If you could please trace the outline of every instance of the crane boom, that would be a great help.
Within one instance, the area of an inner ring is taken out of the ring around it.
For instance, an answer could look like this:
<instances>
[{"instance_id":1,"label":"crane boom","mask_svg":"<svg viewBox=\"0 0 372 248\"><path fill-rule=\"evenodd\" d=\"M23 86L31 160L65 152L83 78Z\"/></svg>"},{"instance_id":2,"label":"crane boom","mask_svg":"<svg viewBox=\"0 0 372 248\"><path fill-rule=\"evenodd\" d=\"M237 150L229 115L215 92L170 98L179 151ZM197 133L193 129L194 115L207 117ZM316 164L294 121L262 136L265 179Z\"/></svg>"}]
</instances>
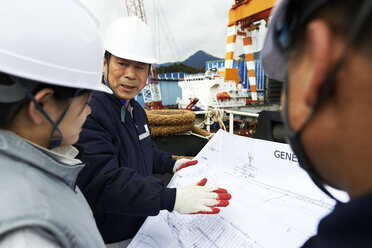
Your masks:
<instances>
[{"instance_id":1,"label":"crane boom","mask_svg":"<svg viewBox=\"0 0 372 248\"><path fill-rule=\"evenodd\" d=\"M252 25L255 22L259 21L263 19L267 19L270 15L272 8L277 0L264 0L266 1L258 0L235 0L236 4L232 6L229 12L229 21L228 26L232 26L232 25L240 23L241 25L241 29L245 29Z\"/></svg>"}]
</instances>

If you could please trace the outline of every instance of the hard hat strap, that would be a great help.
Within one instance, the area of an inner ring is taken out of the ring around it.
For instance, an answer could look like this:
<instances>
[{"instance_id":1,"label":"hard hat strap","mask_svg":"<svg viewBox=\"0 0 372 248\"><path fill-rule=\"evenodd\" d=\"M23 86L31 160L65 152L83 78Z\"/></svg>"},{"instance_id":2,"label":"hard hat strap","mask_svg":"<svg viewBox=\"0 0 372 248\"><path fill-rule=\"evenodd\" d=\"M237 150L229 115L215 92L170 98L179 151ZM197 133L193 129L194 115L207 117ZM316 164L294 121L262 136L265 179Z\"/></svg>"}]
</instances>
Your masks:
<instances>
[{"instance_id":1,"label":"hard hat strap","mask_svg":"<svg viewBox=\"0 0 372 248\"><path fill-rule=\"evenodd\" d=\"M113 92L115 95L115 93L112 89L109 82L109 65L111 54L107 51L105 52L106 66L107 64L106 77L107 78L106 80L103 74L103 78L104 82L106 85L106 86L110 88Z\"/></svg>"},{"instance_id":2,"label":"hard hat strap","mask_svg":"<svg viewBox=\"0 0 372 248\"><path fill-rule=\"evenodd\" d=\"M52 126L53 128L51 132L51 138L50 143L48 148L51 149L60 146L62 142L63 137L62 133L58 127L58 126L67 112L71 104L71 100L70 102L65 109L61 115L56 123L54 123L54 122L40 105L35 99L28 86L24 79L16 78L17 82L22 85L23 88L26 94L29 98L35 105L37 109L41 112ZM78 95L81 90L77 89L72 98L73 99ZM58 137L53 137L54 130L55 132L56 130L59 135Z\"/></svg>"},{"instance_id":3,"label":"hard hat strap","mask_svg":"<svg viewBox=\"0 0 372 248\"><path fill-rule=\"evenodd\" d=\"M114 95L115 95L120 99L115 93L112 89L109 82L109 64L111 55L107 50L105 53L106 62L107 66L106 75L107 73L106 78L107 78L106 80L103 74L103 77L104 83L112 90ZM121 122L124 123L125 123L126 105L126 100L124 99L122 99L121 114Z\"/></svg>"},{"instance_id":4,"label":"hard hat strap","mask_svg":"<svg viewBox=\"0 0 372 248\"><path fill-rule=\"evenodd\" d=\"M51 123L53 127L53 128L51 132L51 139L50 143L49 148L50 149L60 146L62 142L63 136L58 126L64 117L68 110L71 104L73 99L76 98L81 90L82 89L77 89L74 94L70 101L70 103L68 104L63 112L55 124L53 123ZM60 136L56 137L53 137L54 130L58 132Z\"/></svg>"}]
</instances>

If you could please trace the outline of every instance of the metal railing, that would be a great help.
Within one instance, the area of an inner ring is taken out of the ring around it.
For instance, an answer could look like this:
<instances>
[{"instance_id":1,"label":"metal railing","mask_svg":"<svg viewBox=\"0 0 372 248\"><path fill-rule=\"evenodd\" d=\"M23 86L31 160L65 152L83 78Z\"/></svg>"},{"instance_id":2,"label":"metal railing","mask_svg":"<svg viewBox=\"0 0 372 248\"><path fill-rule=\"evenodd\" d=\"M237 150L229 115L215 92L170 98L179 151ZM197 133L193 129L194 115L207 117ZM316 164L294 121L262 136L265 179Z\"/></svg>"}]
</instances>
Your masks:
<instances>
[{"instance_id":1,"label":"metal railing","mask_svg":"<svg viewBox=\"0 0 372 248\"><path fill-rule=\"evenodd\" d=\"M250 113L238 111L227 110L221 109L224 113L229 114L229 132L232 133L233 133L234 129L234 115L244 116L249 117L258 118L259 114L255 113ZM214 123L211 121L210 115L207 115L207 119L205 123L207 131L210 131L210 125ZM209 112L207 111L194 111L195 115L205 115ZM213 110L212 108L211 110Z\"/></svg>"}]
</instances>

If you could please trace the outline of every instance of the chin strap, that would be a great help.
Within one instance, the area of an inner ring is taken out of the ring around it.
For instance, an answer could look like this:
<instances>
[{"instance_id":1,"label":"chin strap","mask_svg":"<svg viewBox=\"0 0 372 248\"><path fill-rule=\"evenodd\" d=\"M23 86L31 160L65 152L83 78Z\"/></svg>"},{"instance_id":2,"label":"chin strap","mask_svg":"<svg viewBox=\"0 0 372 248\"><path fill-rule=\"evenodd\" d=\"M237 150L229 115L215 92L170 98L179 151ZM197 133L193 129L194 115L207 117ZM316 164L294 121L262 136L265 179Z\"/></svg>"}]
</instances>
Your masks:
<instances>
[{"instance_id":1,"label":"chin strap","mask_svg":"<svg viewBox=\"0 0 372 248\"><path fill-rule=\"evenodd\" d=\"M51 149L60 146L62 142L63 138L63 137L62 133L58 127L58 126L64 117L68 110L71 104L71 100L70 102L65 109L57 121L58 122L54 122L40 105L35 99L31 91L27 85L26 80L25 80L18 78L15 81L22 85L23 88L26 94L29 98L35 105L37 109L41 112L52 126L53 128L51 132L51 134L50 143L48 148ZM73 99L78 95L81 90L77 89L72 98ZM55 137L53 137L53 133L56 131L57 132L59 136Z\"/></svg>"},{"instance_id":2,"label":"chin strap","mask_svg":"<svg viewBox=\"0 0 372 248\"><path fill-rule=\"evenodd\" d=\"M107 65L107 79L105 79L104 75L102 75L103 83L104 81L105 85L109 87L112 91L115 96L119 99L120 99L115 93L113 89L111 87L109 81L109 67L110 55L108 55L104 57L106 57ZM126 107L126 102L127 102L124 98L121 103L122 104L121 109L121 114L120 112L121 118L121 122L124 123L125 123Z\"/></svg>"}]
</instances>

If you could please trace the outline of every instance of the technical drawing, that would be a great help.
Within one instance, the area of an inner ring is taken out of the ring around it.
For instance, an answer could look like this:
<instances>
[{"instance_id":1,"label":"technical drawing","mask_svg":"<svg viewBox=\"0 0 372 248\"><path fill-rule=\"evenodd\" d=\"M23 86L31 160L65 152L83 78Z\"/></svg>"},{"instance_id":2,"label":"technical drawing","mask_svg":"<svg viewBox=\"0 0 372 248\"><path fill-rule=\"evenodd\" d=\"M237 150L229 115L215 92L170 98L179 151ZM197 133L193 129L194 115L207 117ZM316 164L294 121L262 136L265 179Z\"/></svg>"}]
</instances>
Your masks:
<instances>
[{"instance_id":1,"label":"technical drawing","mask_svg":"<svg viewBox=\"0 0 372 248\"><path fill-rule=\"evenodd\" d=\"M211 146L207 149L210 149L208 150L214 153L219 153L220 151L220 150L213 146Z\"/></svg>"},{"instance_id":2,"label":"technical drawing","mask_svg":"<svg viewBox=\"0 0 372 248\"><path fill-rule=\"evenodd\" d=\"M157 240L150 235L149 235L142 233L140 233L136 235L136 239L132 242L131 241L130 247L135 248L162 248L162 246L156 241Z\"/></svg>"},{"instance_id":3,"label":"technical drawing","mask_svg":"<svg viewBox=\"0 0 372 248\"><path fill-rule=\"evenodd\" d=\"M245 178L246 179L251 178L255 178L255 177L257 173L257 169L254 165L253 167L253 156L252 154L248 152L247 155L247 159L242 160L244 159L237 158L234 168L232 173L237 176L241 178Z\"/></svg>"},{"instance_id":4,"label":"technical drawing","mask_svg":"<svg viewBox=\"0 0 372 248\"><path fill-rule=\"evenodd\" d=\"M167 219L168 225L171 228L181 247L233 247L260 247L259 244L245 233L241 232L241 230L228 222L222 217L218 215L210 216L205 215L203 216L186 218L183 216L167 213L165 218Z\"/></svg>"},{"instance_id":5,"label":"technical drawing","mask_svg":"<svg viewBox=\"0 0 372 248\"><path fill-rule=\"evenodd\" d=\"M310 178L297 166L293 166L292 162L278 161L270 152L279 148L283 151L291 152L290 147L287 145L250 139L244 139L225 132L219 131L197 156L206 156L208 160L200 160L197 165L188 167L175 174L169 186L178 188L198 181L204 177L208 179L207 186L223 187L227 189L232 196L229 206L222 208L218 215L182 215L175 212L161 211L159 216L148 218L132 242L129 247L176 247L221 248L228 247L277 248L279 243L281 247L299 247L310 237L315 234L318 222L333 209L335 202L319 190L313 184ZM223 140L224 144L216 156L215 149ZM252 147L248 153L243 147ZM224 161L216 161L217 158Z\"/></svg>"}]
</instances>

